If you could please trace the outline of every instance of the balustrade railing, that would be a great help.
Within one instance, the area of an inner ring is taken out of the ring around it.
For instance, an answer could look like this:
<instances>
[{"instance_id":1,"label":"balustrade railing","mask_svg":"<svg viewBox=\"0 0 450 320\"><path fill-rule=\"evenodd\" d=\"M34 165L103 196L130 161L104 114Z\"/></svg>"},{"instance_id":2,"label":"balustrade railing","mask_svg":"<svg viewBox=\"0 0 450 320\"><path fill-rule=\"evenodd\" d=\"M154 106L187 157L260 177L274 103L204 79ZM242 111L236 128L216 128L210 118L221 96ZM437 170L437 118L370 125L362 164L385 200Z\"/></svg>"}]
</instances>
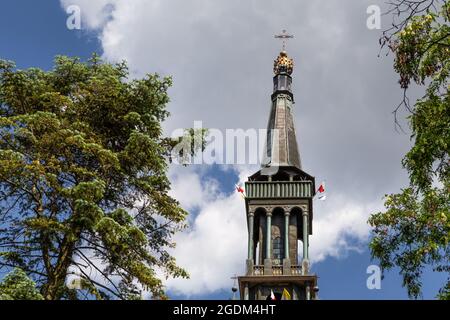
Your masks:
<instances>
[{"instance_id":1,"label":"balustrade railing","mask_svg":"<svg viewBox=\"0 0 450 320\"><path fill-rule=\"evenodd\" d=\"M294 198L311 197L313 194L312 181L286 181L282 182L276 181L249 181L245 183L246 198L250 199L267 198Z\"/></svg>"},{"instance_id":2,"label":"balustrade railing","mask_svg":"<svg viewBox=\"0 0 450 320\"><path fill-rule=\"evenodd\" d=\"M283 266L279 265L273 265L272 268L270 276L271 275L285 275L287 274L283 273ZM252 275L258 276L263 275L264 275L264 265L254 265L253 267L253 271ZM290 273L286 275L300 275L302 274L302 269L300 265L294 265L290 267Z\"/></svg>"}]
</instances>

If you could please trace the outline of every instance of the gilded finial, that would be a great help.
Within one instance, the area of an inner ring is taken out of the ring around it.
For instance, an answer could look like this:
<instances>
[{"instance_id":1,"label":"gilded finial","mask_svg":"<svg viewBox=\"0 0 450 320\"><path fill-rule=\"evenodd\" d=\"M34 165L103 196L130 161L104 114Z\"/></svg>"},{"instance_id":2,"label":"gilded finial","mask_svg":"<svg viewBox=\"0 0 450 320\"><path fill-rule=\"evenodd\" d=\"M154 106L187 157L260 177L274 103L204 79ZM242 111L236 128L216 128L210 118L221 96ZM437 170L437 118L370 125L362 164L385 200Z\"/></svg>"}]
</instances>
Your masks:
<instances>
[{"instance_id":1,"label":"gilded finial","mask_svg":"<svg viewBox=\"0 0 450 320\"><path fill-rule=\"evenodd\" d=\"M292 74L293 70L294 62L293 64L293 59L289 58L286 52L282 51L274 62L274 72L275 74L286 73L290 75Z\"/></svg>"},{"instance_id":2,"label":"gilded finial","mask_svg":"<svg viewBox=\"0 0 450 320\"><path fill-rule=\"evenodd\" d=\"M274 73L277 74L283 73L292 74L293 68L293 59L289 58L286 51L286 40L291 39L295 36L288 34L286 30L282 30L282 33L274 36L275 38L283 40L282 41L282 50L277 58L274 62Z\"/></svg>"}]
</instances>

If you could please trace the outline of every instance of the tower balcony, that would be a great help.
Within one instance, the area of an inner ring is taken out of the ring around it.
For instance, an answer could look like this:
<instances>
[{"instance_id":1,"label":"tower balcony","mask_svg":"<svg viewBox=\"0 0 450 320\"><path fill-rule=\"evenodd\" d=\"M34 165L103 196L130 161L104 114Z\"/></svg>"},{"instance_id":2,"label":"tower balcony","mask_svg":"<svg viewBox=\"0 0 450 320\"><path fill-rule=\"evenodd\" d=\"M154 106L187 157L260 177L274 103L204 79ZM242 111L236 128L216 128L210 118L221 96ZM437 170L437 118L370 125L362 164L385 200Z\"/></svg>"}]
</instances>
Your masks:
<instances>
[{"instance_id":1,"label":"tower balcony","mask_svg":"<svg viewBox=\"0 0 450 320\"><path fill-rule=\"evenodd\" d=\"M312 181L249 181L245 183L246 199L256 199L279 198L305 198L312 197L314 193Z\"/></svg>"}]
</instances>

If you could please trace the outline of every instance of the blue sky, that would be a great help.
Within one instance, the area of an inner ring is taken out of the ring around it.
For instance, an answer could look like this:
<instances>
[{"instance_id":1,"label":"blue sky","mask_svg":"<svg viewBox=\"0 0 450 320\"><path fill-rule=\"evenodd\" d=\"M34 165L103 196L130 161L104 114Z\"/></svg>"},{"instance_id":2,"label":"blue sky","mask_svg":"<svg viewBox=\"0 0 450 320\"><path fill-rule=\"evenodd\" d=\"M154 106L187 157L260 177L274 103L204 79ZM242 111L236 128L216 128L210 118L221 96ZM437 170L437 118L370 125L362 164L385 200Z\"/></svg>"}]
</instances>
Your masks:
<instances>
[{"instance_id":1,"label":"blue sky","mask_svg":"<svg viewBox=\"0 0 450 320\"><path fill-rule=\"evenodd\" d=\"M47 69L52 67L53 59L55 55L63 54L85 58L89 57L94 51L100 52L101 48L95 36L81 31L72 31L65 28L67 16L61 7L58 0L45 1L19 0L17 1L5 1L1 3L0 21L1 39L0 48L0 52L3 59L7 59L14 60L19 68L24 68L35 66Z\"/></svg>"},{"instance_id":2,"label":"blue sky","mask_svg":"<svg viewBox=\"0 0 450 320\"><path fill-rule=\"evenodd\" d=\"M175 66L163 67L170 64L161 57L161 66L156 58L158 51L156 40L161 41L170 49L173 45L164 36L164 29L158 30L160 38L154 38L154 49L137 56L123 48L115 50L114 25L107 31L87 27L80 31L71 31L66 28L67 17L59 1L10 0L2 2L0 14L0 58L15 61L18 68L37 67L45 69L51 68L54 56L60 54L80 57L85 59L95 52L103 53L106 58L115 59L126 58L131 60L131 67L137 69L144 64L141 55L150 57L146 72L158 71L163 73L174 74L175 84L172 109L177 110L180 101L187 100L199 106L191 112L205 121L220 127L212 115L216 104L202 101L191 92L183 92L179 87L199 88L194 78L190 78L193 72L188 65L190 61L188 55L180 55L180 60L185 62L177 70ZM313 265L313 271L319 275L320 298L325 299L407 299L406 291L401 285L401 280L397 269L387 273L380 290L368 290L366 286L366 267L372 264L365 240L359 237L356 241L359 250L346 250L336 255L324 252L324 258ZM251 69L245 69L241 75L234 71L232 77L215 73L212 81L207 81L207 87L216 93L221 92L220 101L226 101L236 95L244 95L243 90L247 88L246 96L253 96L256 104L266 103L270 87L270 74L265 78ZM325 120L313 117L313 112L308 108L304 111L297 111L298 123L305 134L301 136L299 143L304 163L321 174L313 174L322 178L330 176L338 168L314 160L312 155L320 152L315 149L317 128L322 125L326 127ZM227 196L233 192L232 185L240 180L235 170L225 170L215 166L207 168L194 168L187 172L196 172L202 181L213 180L216 184L219 192ZM381 182L373 181L374 189L362 187L363 182L353 183L353 189L349 188L344 195L364 201L363 193L374 194L381 204L381 197L384 193L397 190L401 184L395 181L406 181L403 173L383 190ZM204 292L200 289L189 295L192 299L227 299L231 296L232 274L223 274L216 276L226 279L221 283L229 283L229 289L224 284ZM424 298L434 298L443 277L427 271L424 276ZM253 125L249 121L256 121L255 126L263 126L268 113L266 107L261 114L253 117L240 116L236 117L238 111L234 110L234 122L249 127ZM309 82L299 76L295 94L300 103L308 104L304 97L308 95ZM169 127L185 124L190 112L185 109L174 115L174 121ZM233 78L255 73L258 80L246 82L236 88ZM343 181L352 182L356 174L345 167L341 172ZM346 102L346 96L335 92L332 85L323 92ZM321 152L329 151L332 155L320 157L333 162L343 161L331 148ZM185 291L180 292L169 286L169 293L172 298L187 298ZM392 135L399 140L403 151L409 145L406 138ZM398 156L389 169L397 172L401 170ZM193 206L191 219L195 226L195 218L202 210ZM379 117L380 121L390 122L389 109ZM376 139L373 135L365 138L365 143L369 144ZM277 49L276 44L272 44L273 50L266 55L270 58ZM383 85L396 87L395 78ZM306 73L313 64L311 59L311 64L300 67ZM232 44L222 43L215 50L220 50ZM371 168L370 160L365 162L368 171L379 169ZM262 41L257 35L249 45ZM352 243L352 235L346 235L346 242ZM366 177L360 176L366 185L371 183ZM319 102L327 96L323 94L315 100ZM340 144L348 143L343 135ZM301 59L307 59L306 53L302 52ZM195 44L206 45L208 41L202 41ZM226 85L227 91L217 87ZM178 176L183 177L183 171L179 171ZM207 47L198 47L201 52ZM148 29L149 35L152 36L152 30ZM364 157L364 152L356 156ZM350 178L346 178L346 169ZM245 214L244 205L241 214ZM243 105L250 105L247 100ZM368 71L362 68L361 73ZM242 259L242 270L245 263ZM346 5L352 4L346 0ZM137 75L143 73L138 70ZM223 121L227 121L227 114ZM329 182L333 185L333 179ZM246 245L242 243L244 250Z\"/></svg>"}]
</instances>

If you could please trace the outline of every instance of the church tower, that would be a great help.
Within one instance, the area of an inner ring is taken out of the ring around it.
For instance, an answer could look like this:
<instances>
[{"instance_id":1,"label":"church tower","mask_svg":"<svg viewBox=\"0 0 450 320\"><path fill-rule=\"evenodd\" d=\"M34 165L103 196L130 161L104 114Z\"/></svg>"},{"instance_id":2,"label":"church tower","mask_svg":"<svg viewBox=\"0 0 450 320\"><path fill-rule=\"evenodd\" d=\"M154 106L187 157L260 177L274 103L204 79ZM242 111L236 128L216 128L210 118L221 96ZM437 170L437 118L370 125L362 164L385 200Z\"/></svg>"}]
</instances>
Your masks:
<instances>
[{"instance_id":1,"label":"church tower","mask_svg":"<svg viewBox=\"0 0 450 320\"><path fill-rule=\"evenodd\" d=\"M294 104L294 97L291 89L293 66L293 61L287 54L284 47L274 62L273 92L271 96L272 105L269 117L265 156L261 169L248 178L245 184L248 237L248 256L246 262L246 274L238 278L241 300L257 300L270 299L273 292L276 300L286 297L295 300L307 300L316 298L317 290L317 276L309 272L309 246L308 237L312 234L313 206L313 197L315 193L315 178L302 170L300 157L296 137L292 111ZM284 38L291 37L284 33ZM300 243L302 251L298 249Z\"/></svg>"}]
</instances>

